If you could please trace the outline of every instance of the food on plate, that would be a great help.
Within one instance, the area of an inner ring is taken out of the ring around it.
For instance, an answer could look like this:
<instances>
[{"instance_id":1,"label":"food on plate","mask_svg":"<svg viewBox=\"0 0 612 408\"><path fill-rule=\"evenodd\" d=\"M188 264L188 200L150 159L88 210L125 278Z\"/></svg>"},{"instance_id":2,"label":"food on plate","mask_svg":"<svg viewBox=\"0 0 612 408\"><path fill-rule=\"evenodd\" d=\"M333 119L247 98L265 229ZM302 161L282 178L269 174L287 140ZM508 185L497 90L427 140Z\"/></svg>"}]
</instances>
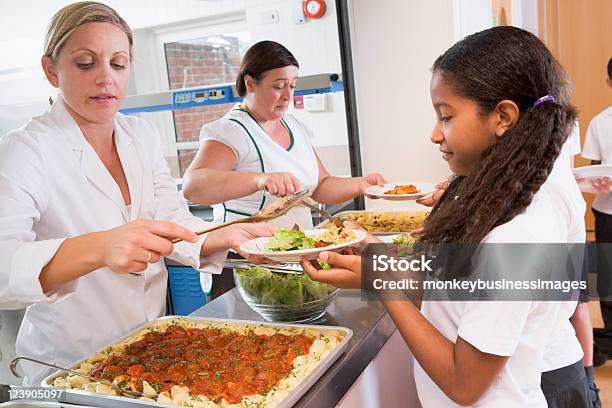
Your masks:
<instances>
[{"instance_id":1,"label":"food on plate","mask_svg":"<svg viewBox=\"0 0 612 408\"><path fill-rule=\"evenodd\" d=\"M258 303L269 305L297 305L322 299L328 297L336 288L330 285L314 281L306 274L273 273L268 269L264 267L255 267L248 269L242 269L236 270L237 278L239 281L239 285L248 295L257 299Z\"/></svg>"},{"instance_id":2,"label":"food on plate","mask_svg":"<svg viewBox=\"0 0 612 408\"><path fill-rule=\"evenodd\" d=\"M280 227L277 228L274 235L264 246L265 249L271 251L284 251L314 248L314 240L310 237L306 236L304 232L295 226L291 229Z\"/></svg>"},{"instance_id":3,"label":"food on plate","mask_svg":"<svg viewBox=\"0 0 612 408\"><path fill-rule=\"evenodd\" d=\"M419 193L419 191L416 186L412 185L413 184L409 184L407 185L397 185L392 189L384 192L384 194L391 195L397 195L412 194Z\"/></svg>"},{"instance_id":4,"label":"food on plate","mask_svg":"<svg viewBox=\"0 0 612 408\"><path fill-rule=\"evenodd\" d=\"M415 229L423 227L426 218L429 212L381 212L359 211L344 213L343 217L357 222L366 228L369 232L376 233L391 233L410 232Z\"/></svg>"},{"instance_id":5,"label":"food on plate","mask_svg":"<svg viewBox=\"0 0 612 408\"><path fill-rule=\"evenodd\" d=\"M265 250L272 251L286 251L306 249L317 248L349 242L357 238L352 228L347 227L340 227L332 226L323 233L317 236L308 236L296 225L291 229L278 227L274 235L264 246Z\"/></svg>"},{"instance_id":6,"label":"food on plate","mask_svg":"<svg viewBox=\"0 0 612 408\"><path fill-rule=\"evenodd\" d=\"M401 257L407 255L412 254L414 247L414 245L417 240L418 239L408 234L402 234L392 239L392 244L394 244L397 249L397 255Z\"/></svg>"},{"instance_id":7,"label":"food on plate","mask_svg":"<svg viewBox=\"0 0 612 408\"><path fill-rule=\"evenodd\" d=\"M125 388L143 392L148 396L139 399L193 408L234 406L239 407L275 407L342 341L343 333L334 330L322 331L306 328L286 328L252 324L191 320L179 318L163 322L157 322L121 343L108 347L102 352L97 353L82 363L78 371L105 379ZM112 395L116 395L112 388L100 382L94 382L68 374L55 378L50 385Z\"/></svg>"}]
</instances>

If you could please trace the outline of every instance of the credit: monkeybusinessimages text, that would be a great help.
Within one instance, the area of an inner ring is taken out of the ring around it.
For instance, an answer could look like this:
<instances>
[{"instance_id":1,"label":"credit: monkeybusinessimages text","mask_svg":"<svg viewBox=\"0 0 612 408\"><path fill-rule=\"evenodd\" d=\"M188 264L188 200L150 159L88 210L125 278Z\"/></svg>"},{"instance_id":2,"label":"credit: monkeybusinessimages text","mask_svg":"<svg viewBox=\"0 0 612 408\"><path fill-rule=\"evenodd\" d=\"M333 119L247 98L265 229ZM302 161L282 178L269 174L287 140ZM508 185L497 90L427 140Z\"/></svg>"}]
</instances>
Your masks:
<instances>
[{"instance_id":1,"label":"credit: monkeybusinessimages text","mask_svg":"<svg viewBox=\"0 0 612 408\"><path fill-rule=\"evenodd\" d=\"M427 274L433 272L432 265L433 260L421 255L412 259L398 258L386 255L373 255L372 260L372 273L385 273L381 276L372 275L371 283L374 290L411 290L464 291L471 293L478 291L519 291L523 290L534 291L558 291L564 293L568 293L572 291L583 290L587 289L587 282L580 280L549 280L539 277L528 280L521 279L517 280L503 278L499 279L449 279L443 280L431 279L425 280L414 278L398 276L395 272L417 272Z\"/></svg>"}]
</instances>

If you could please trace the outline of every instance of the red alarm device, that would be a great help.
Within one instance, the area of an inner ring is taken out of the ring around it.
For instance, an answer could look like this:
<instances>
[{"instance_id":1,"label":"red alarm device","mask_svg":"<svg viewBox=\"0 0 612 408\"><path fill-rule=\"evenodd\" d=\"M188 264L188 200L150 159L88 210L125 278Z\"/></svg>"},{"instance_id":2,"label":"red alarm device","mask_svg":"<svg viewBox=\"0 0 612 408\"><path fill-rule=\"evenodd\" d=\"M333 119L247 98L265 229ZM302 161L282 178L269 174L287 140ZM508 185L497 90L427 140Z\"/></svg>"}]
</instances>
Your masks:
<instances>
[{"instance_id":1,"label":"red alarm device","mask_svg":"<svg viewBox=\"0 0 612 408\"><path fill-rule=\"evenodd\" d=\"M312 19L317 19L322 17L325 13L326 9L326 5L324 0L306 0L303 4L303 10L306 17Z\"/></svg>"}]
</instances>

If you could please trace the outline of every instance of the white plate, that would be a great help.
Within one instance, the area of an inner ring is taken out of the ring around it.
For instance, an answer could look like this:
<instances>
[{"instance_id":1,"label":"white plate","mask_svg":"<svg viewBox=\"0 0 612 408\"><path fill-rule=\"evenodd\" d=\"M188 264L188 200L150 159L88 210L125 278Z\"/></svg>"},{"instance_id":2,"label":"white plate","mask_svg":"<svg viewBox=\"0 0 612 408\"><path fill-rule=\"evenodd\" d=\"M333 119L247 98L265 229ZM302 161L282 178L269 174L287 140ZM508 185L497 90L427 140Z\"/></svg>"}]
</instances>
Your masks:
<instances>
[{"instance_id":1,"label":"white plate","mask_svg":"<svg viewBox=\"0 0 612 408\"><path fill-rule=\"evenodd\" d=\"M584 178L584 181L580 182L579 185L580 190L584 192L597 193L597 191L592 187L592 183L595 179L603 177L608 177L612 179L612 165L590 165L576 168L572 169L574 174Z\"/></svg>"},{"instance_id":2,"label":"white plate","mask_svg":"<svg viewBox=\"0 0 612 408\"><path fill-rule=\"evenodd\" d=\"M308 259L313 260L317 258L319 253L325 251L337 251L345 247L357 244L366 237L366 232L359 230L353 230L357 238L346 243L331 245L326 247L286 251L267 251L264 246L272 237L260 237L243 243L239 248L244 252L253 255L262 256L269 259L282 262L300 262L302 256L307 256ZM321 236L327 229L314 229L312 230L303 230L307 236Z\"/></svg>"},{"instance_id":3,"label":"white plate","mask_svg":"<svg viewBox=\"0 0 612 408\"><path fill-rule=\"evenodd\" d=\"M415 182L395 182L391 183L388 183L382 186L372 186L366 189L366 193L372 196L392 201L399 201L414 200L425 196L435 191L435 183ZM385 192L394 188L399 185L408 185L411 184L415 186L419 192L412 194L385 194Z\"/></svg>"}]
</instances>

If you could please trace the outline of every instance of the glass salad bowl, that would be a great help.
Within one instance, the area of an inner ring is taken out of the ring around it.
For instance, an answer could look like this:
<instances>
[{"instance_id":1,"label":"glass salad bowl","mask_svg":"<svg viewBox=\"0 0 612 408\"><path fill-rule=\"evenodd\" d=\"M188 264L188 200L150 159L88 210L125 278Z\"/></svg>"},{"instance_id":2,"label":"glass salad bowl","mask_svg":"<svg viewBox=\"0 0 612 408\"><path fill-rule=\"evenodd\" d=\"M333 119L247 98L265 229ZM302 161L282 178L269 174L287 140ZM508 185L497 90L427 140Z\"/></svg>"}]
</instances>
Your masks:
<instances>
[{"instance_id":1,"label":"glass salad bowl","mask_svg":"<svg viewBox=\"0 0 612 408\"><path fill-rule=\"evenodd\" d=\"M305 273L292 273L272 272L264 267L252 267L243 269L234 269L234 278L236 286L242 298L250 307L267 321L296 323L313 321L323 316L331 302L337 297L339 289L327 284L314 281Z\"/></svg>"}]
</instances>

